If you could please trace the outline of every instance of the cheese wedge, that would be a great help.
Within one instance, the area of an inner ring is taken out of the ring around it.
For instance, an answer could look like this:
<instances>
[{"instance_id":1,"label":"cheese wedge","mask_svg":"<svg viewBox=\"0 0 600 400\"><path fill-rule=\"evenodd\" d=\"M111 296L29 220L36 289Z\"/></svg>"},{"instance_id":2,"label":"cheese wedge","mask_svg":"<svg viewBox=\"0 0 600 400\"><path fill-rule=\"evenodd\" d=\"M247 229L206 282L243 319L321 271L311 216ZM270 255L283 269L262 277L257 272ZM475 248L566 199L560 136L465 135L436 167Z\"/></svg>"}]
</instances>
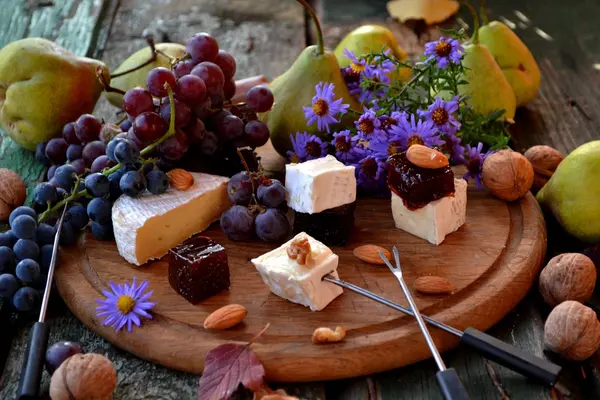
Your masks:
<instances>
[{"instance_id":1,"label":"cheese wedge","mask_svg":"<svg viewBox=\"0 0 600 400\"><path fill-rule=\"evenodd\" d=\"M114 204L112 210L112 219L115 238L119 254L129 262L139 266L150 260L162 257L171 249L195 234L204 230L212 223L220 218L221 214L232 205L226 191L229 178L200 173L192 173L195 183L185 191L180 191L170 188L164 193L160 195L153 195L148 192L137 198L132 198L123 194Z\"/></svg>"}]
</instances>

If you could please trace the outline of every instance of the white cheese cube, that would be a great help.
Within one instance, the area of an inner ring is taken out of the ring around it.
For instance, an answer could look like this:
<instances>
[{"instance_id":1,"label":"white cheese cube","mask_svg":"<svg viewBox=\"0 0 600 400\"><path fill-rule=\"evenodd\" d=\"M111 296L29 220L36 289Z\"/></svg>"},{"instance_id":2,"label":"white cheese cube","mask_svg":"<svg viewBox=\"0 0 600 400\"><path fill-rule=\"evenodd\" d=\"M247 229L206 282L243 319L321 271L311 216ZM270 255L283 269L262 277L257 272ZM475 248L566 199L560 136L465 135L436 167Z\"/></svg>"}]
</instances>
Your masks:
<instances>
[{"instance_id":1,"label":"white cheese cube","mask_svg":"<svg viewBox=\"0 0 600 400\"><path fill-rule=\"evenodd\" d=\"M396 227L416 236L426 240L435 245L441 244L447 235L459 229L464 223L466 218L467 188L467 182L463 179L455 179L455 192L454 196L445 197L431 202L424 207L413 211L406 208L401 197L392 192L392 212Z\"/></svg>"},{"instance_id":2,"label":"white cheese cube","mask_svg":"<svg viewBox=\"0 0 600 400\"><path fill-rule=\"evenodd\" d=\"M339 258L327 246L302 232L282 246L251 260L265 282L273 293L292 302L304 305L314 311L320 311L343 292L342 288L321 279L328 273L338 278L337 269ZM293 241L302 238L307 238L311 248L311 255L312 261L304 265L300 265L295 259L291 259L287 253L287 249Z\"/></svg>"},{"instance_id":3,"label":"white cheese cube","mask_svg":"<svg viewBox=\"0 0 600 400\"><path fill-rule=\"evenodd\" d=\"M288 206L298 212L312 214L354 202L356 198L356 187L355 168L351 166L346 166L330 154L325 157L296 164L287 164L285 181Z\"/></svg>"}]
</instances>

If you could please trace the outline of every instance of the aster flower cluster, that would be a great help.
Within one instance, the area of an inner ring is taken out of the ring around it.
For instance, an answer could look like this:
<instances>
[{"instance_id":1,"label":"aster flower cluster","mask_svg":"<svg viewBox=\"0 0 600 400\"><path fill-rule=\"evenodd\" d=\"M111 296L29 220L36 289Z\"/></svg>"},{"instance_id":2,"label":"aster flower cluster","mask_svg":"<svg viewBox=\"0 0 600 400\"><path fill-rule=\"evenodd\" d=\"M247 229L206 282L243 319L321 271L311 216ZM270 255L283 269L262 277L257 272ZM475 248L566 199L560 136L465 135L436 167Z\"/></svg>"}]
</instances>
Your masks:
<instances>
[{"instance_id":1,"label":"aster flower cluster","mask_svg":"<svg viewBox=\"0 0 600 400\"><path fill-rule=\"evenodd\" d=\"M465 164L468 171L463 178L474 179L477 186L481 187L481 168L486 157L495 149L505 147L508 143L506 128L498 119L502 112L485 116L475 113L458 90L458 86L465 83L461 77L464 71L461 62L464 52L459 40L443 38L426 44L422 60L411 66L413 78L407 83L394 82L389 78L392 72L407 65L390 56L389 51L358 57L346 48L345 55L352 63L341 71L349 92L362 104L362 111L350 109L340 98L336 98L334 84L323 82L318 84L310 107L304 107L308 127L315 124L321 134L316 135L300 132L290 134L293 150L288 153L291 162L301 162L331 154L345 164L355 166L358 184L360 189L371 194L387 194L386 182L387 160L393 154L404 151L414 144L421 144L446 153L453 165ZM348 113L353 116L354 126L332 133L332 124L338 127L342 116ZM439 97L431 93L445 93Z\"/></svg>"}]
</instances>

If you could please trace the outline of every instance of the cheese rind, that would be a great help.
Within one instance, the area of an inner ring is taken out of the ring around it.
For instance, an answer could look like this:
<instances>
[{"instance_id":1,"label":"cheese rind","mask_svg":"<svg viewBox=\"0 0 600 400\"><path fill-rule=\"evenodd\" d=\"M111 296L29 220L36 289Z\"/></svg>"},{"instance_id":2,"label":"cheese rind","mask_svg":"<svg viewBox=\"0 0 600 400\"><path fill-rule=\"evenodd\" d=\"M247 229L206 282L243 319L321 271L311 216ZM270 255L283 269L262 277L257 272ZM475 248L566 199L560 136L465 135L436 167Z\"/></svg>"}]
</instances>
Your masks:
<instances>
[{"instance_id":1,"label":"cheese rind","mask_svg":"<svg viewBox=\"0 0 600 400\"><path fill-rule=\"evenodd\" d=\"M322 158L311 160L298 164L287 164L285 181L288 206L296 211L311 214L318 213L324 210L334 208L354 202L356 198L356 188L355 167L345 165L329 154L328 156Z\"/></svg>"},{"instance_id":2,"label":"cheese rind","mask_svg":"<svg viewBox=\"0 0 600 400\"><path fill-rule=\"evenodd\" d=\"M467 182L463 179L454 179L455 191L454 196L448 196L431 202L424 207L416 210L409 210L404 206L402 198L392 192L392 212L396 227L416 236L426 240L435 245L441 244L447 235L459 229L464 223L466 218L467 186Z\"/></svg>"},{"instance_id":3,"label":"cheese rind","mask_svg":"<svg viewBox=\"0 0 600 400\"><path fill-rule=\"evenodd\" d=\"M260 274L263 280L269 287L273 293L292 302L304 305L314 311L320 311L338 296L343 293L343 289L331 283L322 281L323 276L329 273L338 278L337 269L339 257L326 246L305 233L301 232L282 246L251 260ZM308 239L311 249L311 255L312 261L305 265L298 264L296 260L290 259L287 253L287 249L293 241L304 237Z\"/></svg>"},{"instance_id":4,"label":"cheese rind","mask_svg":"<svg viewBox=\"0 0 600 400\"><path fill-rule=\"evenodd\" d=\"M164 194L154 195L146 192L136 199L123 194L114 204L112 210L112 219L115 238L119 254L129 262L138 266L150 260L162 257L172 248L181 243L193 235L206 229L210 224L219 219L221 214L231 205L226 189L229 178L200 173L191 173L194 178L194 184L183 192L170 187Z\"/></svg>"}]
</instances>

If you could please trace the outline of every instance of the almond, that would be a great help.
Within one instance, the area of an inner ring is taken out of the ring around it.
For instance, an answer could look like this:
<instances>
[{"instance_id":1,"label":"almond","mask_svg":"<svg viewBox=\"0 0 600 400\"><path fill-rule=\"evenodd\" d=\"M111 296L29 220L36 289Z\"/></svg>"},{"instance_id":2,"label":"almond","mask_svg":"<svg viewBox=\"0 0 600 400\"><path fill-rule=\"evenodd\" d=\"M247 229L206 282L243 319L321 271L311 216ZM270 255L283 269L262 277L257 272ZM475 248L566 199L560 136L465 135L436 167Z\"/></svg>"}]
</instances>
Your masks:
<instances>
[{"instance_id":1,"label":"almond","mask_svg":"<svg viewBox=\"0 0 600 400\"><path fill-rule=\"evenodd\" d=\"M205 320L203 325L205 329L216 330L223 330L234 326L243 321L247 314L247 310L244 306L237 304L231 304L218 309L209 315Z\"/></svg>"},{"instance_id":2,"label":"almond","mask_svg":"<svg viewBox=\"0 0 600 400\"><path fill-rule=\"evenodd\" d=\"M425 294L447 294L451 293L455 289L451 282L444 278L437 276L421 276L415 280L414 285L415 289L419 292Z\"/></svg>"},{"instance_id":3,"label":"almond","mask_svg":"<svg viewBox=\"0 0 600 400\"><path fill-rule=\"evenodd\" d=\"M10 213L16 208L23 205L26 199L26 187L19 174L9 169L0 168L0 220L3 221L8 220Z\"/></svg>"},{"instance_id":4,"label":"almond","mask_svg":"<svg viewBox=\"0 0 600 400\"><path fill-rule=\"evenodd\" d=\"M181 191L186 190L193 185L194 179L192 175L187 171L183 169L177 168L168 172L167 174L169 178L169 182L170 186L176 189Z\"/></svg>"},{"instance_id":5,"label":"almond","mask_svg":"<svg viewBox=\"0 0 600 400\"><path fill-rule=\"evenodd\" d=\"M445 167L449 165L448 159L445 155L438 151L422 145L415 144L410 146L406 153L407 159L413 164L419 167L430 169L437 169Z\"/></svg>"},{"instance_id":6,"label":"almond","mask_svg":"<svg viewBox=\"0 0 600 400\"><path fill-rule=\"evenodd\" d=\"M361 260L370 264L381 265L385 264L379 255L379 251L382 251L386 258L389 260L391 259L391 255L389 251L379 246L375 245L368 244L357 247L353 251L354 255Z\"/></svg>"}]
</instances>

